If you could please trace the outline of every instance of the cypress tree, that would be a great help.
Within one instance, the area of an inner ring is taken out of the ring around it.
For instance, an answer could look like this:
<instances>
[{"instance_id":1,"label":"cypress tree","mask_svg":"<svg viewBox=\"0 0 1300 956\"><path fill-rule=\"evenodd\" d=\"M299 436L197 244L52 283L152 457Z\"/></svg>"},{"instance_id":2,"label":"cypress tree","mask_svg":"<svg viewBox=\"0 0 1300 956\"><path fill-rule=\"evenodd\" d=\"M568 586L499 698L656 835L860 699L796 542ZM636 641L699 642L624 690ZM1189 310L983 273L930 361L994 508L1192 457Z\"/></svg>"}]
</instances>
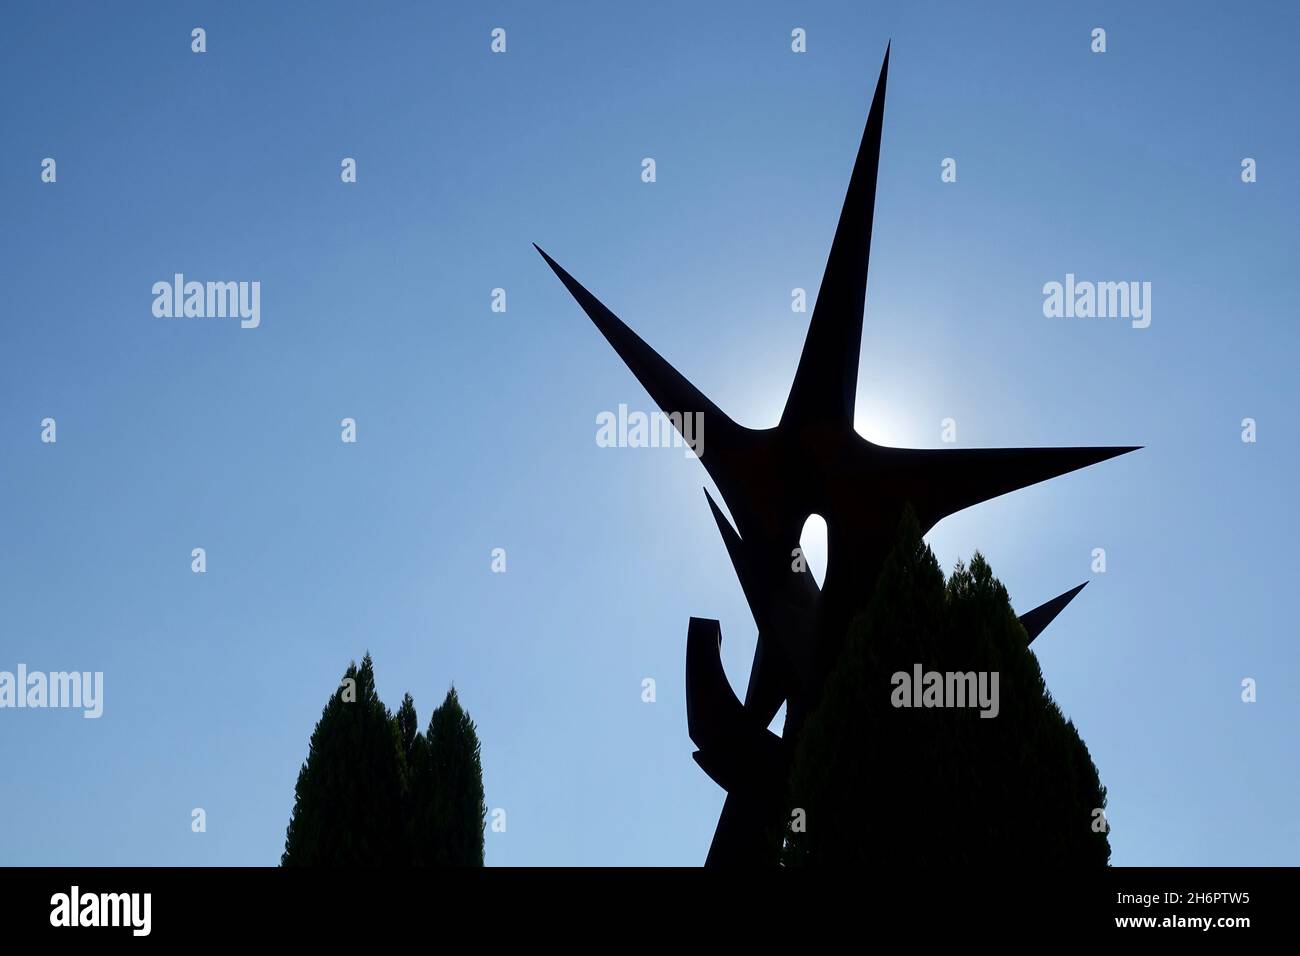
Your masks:
<instances>
[{"instance_id":1,"label":"cypress tree","mask_svg":"<svg viewBox=\"0 0 1300 956\"><path fill-rule=\"evenodd\" d=\"M1095 827L1095 811L1105 807L1106 795L1085 744L1051 697L1005 590L978 552L967 567L959 564L947 582L909 510L865 612L854 623L817 708L810 714L796 747L790 775L789 807L804 810L803 827L787 826L783 860L788 865L878 867L1105 866L1110 853L1107 835ZM926 671L998 673L998 716L982 719L978 708L895 706L895 673L913 674L916 663Z\"/></svg>"},{"instance_id":2,"label":"cypress tree","mask_svg":"<svg viewBox=\"0 0 1300 956\"><path fill-rule=\"evenodd\" d=\"M432 793L427 741L425 735L420 731L413 698L407 693L395 717L407 774L403 797L404 843L407 862L412 866L431 865L425 858L425 848L420 838L421 820L432 798Z\"/></svg>"},{"instance_id":3,"label":"cypress tree","mask_svg":"<svg viewBox=\"0 0 1300 956\"><path fill-rule=\"evenodd\" d=\"M482 866L484 859L484 828L486 813L481 763L481 749L474 723L461 706L456 690L452 686L441 706L432 713L426 736L427 749L426 778L427 795L423 795L420 815L416 824L417 853L426 865L447 866Z\"/></svg>"},{"instance_id":4,"label":"cypress tree","mask_svg":"<svg viewBox=\"0 0 1300 956\"><path fill-rule=\"evenodd\" d=\"M407 768L412 769L418 766L416 750L419 744L424 742L418 726L418 720L413 699L410 694L406 692L402 703L394 717L397 727L398 737Z\"/></svg>"},{"instance_id":5,"label":"cypress tree","mask_svg":"<svg viewBox=\"0 0 1300 956\"><path fill-rule=\"evenodd\" d=\"M371 657L367 652L359 668L351 663L338 690L333 694L313 732L307 757L300 770L281 863L285 866L391 866L405 861L402 795L406 769L397 723L377 695Z\"/></svg>"},{"instance_id":6,"label":"cypress tree","mask_svg":"<svg viewBox=\"0 0 1300 956\"><path fill-rule=\"evenodd\" d=\"M281 864L287 866L479 866L483 865L485 808L479 743L474 722L462 708L454 687L432 716L427 733L420 733L413 698L407 693L396 713L390 713L377 696L371 659L368 653L359 668L353 662L325 709L311 737L308 756L300 771Z\"/></svg>"}]
</instances>

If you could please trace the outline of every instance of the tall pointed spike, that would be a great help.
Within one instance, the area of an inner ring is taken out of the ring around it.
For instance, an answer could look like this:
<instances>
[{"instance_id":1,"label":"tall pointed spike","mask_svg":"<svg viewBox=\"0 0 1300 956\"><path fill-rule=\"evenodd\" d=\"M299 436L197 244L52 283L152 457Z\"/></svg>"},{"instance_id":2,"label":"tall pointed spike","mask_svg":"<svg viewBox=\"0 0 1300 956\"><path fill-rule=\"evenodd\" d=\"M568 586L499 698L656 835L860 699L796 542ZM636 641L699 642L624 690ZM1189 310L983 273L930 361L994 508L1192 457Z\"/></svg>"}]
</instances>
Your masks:
<instances>
[{"instance_id":1,"label":"tall pointed spike","mask_svg":"<svg viewBox=\"0 0 1300 956\"><path fill-rule=\"evenodd\" d=\"M684 415L702 413L713 436L711 440L716 441L720 433L724 436L736 428L733 422L711 401L547 254L534 242L534 246L664 413Z\"/></svg>"},{"instance_id":2,"label":"tall pointed spike","mask_svg":"<svg viewBox=\"0 0 1300 956\"><path fill-rule=\"evenodd\" d=\"M888 46L826 266L801 357L781 420L781 425L823 421L852 426L854 411L882 131L889 56Z\"/></svg>"},{"instance_id":3,"label":"tall pointed spike","mask_svg":"<svg viewBox=\"0 0 1300 956\"><path fill-rule=\"evenodd\" d=\"M1019 621L1025 629L1030 643L1038 636L1081 591L1089 583L1085 582L1020 616Z\"/></svg>"}]
</instances>

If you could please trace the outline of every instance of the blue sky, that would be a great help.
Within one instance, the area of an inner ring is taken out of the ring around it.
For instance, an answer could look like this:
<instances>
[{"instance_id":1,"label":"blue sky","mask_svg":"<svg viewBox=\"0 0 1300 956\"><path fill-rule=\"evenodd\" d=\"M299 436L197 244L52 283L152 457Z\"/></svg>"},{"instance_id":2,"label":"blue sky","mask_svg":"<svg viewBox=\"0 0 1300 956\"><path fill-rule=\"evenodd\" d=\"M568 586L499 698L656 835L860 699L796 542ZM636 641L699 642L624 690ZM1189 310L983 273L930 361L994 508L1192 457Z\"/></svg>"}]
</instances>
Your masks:
<instances>
[{"instance_id":1,"label":"blue sky","mask_svg":"<svg viewBox=\"0 0 1300 956\"><path fill-rule=\"evenodd\" d=\"M965 4L256 4L15 5L0 30L0 199L6 302L0 344L0 669L104 671L104 717L57 710L0 710L0 864L272 864L278 861L307 737L348 662L370 649L389 706L411 691L423 722L453 681L481 731L488 806L507 810L507 832L487 834L488 864L699 864L723 797L691 760L682 690L688 617L718 617L731 681L743 691L756 631L705 504L703 466L674 450L597 448L595 415L649 399L530 246L538 242L737 420L758 428L777 421L809 318L790 311L791 288L816 292L886 41L893 45L858 400L858 430L880 443L941 448L939 421L955 418L959 446L1141 444L1145 450L987 503L941 522L928 537L946 570L980 548L1023 611L1085 579L1092 584L1035 644L1050 690L1085 738L1109 790L1114 864L1293 864L1300 862L1297 633L1284 607L1294 575L1296 189L1296 14L1289 6ZM1071 273L1088 280L1152 282L1152 324L1043 317L1042 285ZM261 323L153 317L151 286L180 272L192 279L260 281ZM1258 183L1240 182L1242 157L1258 160ZM493 27L507 29L507 53L488 52ZM358 443L340 442L341 418L356 418ZM792 28L807 29L808 53L790 52ZM193 27L207 29L208 53L190 52ZM1258 443L1240 441L1242 418L1257 419ZM342 158L357 159L358 182L340 182ZM39 441L44 417L57 419L57 444ZM57 159L57 183L40 182L42 158ZM192 548L207 549L207 573L190 572ZM1258 702L1240 701L1242 678L1258 680ZM957 183L939 182L944 157L957 159ZM1107 53L1088 50L1095 26L1107 29ZM494 547L507 549L507 573L489 571ZM1093 548L1107 549L1107 573L1091 573ZM640 181L642 158L656 159L657 183ZM207 811L207 833L191 833L192 808ZM507 313L489 310L495 287L507 289ZM641 702L642 678L656 678L657 702Z\"/></svg>"}]
</instances>

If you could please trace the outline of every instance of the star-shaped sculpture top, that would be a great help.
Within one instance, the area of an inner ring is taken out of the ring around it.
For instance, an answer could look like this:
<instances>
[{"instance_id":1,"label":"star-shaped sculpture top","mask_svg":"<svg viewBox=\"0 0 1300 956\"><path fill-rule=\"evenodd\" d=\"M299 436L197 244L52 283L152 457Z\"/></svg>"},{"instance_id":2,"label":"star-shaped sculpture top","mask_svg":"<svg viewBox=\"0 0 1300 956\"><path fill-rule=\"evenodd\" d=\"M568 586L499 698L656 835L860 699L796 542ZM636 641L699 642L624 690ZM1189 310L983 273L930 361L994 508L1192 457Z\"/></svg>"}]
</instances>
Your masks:
<instances>
[{"instance_id":1,"label":"star-shaped sculpture top","mask_svg":"<svg viewBox=\"0 0 1300 956\"><path fill-rule=\"evenodd\" d=\"M710 496L709 502L756 620L760 637L744 706L766 725L783 702L814 703L823 677L834 662L852 616L863 607L894 538L902 512L909 503L925 533L948 514L1027 486L1135 450L1135 446L924 450L887 447L870 442L856 432L853 424L889 56L887 49L799 363L779 424L769 430L740 427L539 247L540 253L664 413L702 413L707 420L710 447L701 459L736 522L734 531ZM822 587L792 566L791 554L809 514L822 514L828 525L828 563ZM1024 616L1034 635L1078 592L1077 588Z\"/></svg>"}]
</instances>

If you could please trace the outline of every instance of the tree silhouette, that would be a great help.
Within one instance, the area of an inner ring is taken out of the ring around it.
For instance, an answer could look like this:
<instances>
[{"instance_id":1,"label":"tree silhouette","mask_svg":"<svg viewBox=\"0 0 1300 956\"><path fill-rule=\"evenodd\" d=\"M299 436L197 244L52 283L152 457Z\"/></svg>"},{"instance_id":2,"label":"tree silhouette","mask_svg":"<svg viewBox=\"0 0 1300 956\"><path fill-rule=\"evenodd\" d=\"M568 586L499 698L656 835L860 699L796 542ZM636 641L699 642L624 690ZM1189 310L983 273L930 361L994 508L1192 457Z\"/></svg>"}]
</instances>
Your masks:
<instances>
[{"instance_id":1,"label":"tree silhouette","mask_svg":"<svg viewBox=\"0 0 1300 956\"><path fill-rule=\"evenodd\" d=\"M421 740L413 697L407 692L394 718L397 724L398 735L402 750L408 769L420 766L416 756L416 749Z\"/></svg>"},{"instance_id":2,"label":"tree silhouette","mask_svg":"<svg viewBox=\"0 0 1300 956\"><path fill-rule=\"evenodd\" d=\"M301 768L295 790L295 803L286 836L282 866L390 866L404 859L401 805L406 773L394 721L376 693L372 659L367 652L359 668L351 663L338 690L332 695L312 735L308 755Z\"/></svg>"},{"instance_id":3,"label":"tree silhouette","mask_svg":"<svg viewBox=\"0 0 1300 956\"><path fill-rule=\"evenodd\" d=\"M789 809L782 859L789 866L963 867L1011 864L1105 866L1111 854L1103 814L1106 795L1085 744L1054 702L1003 586L978 552L966 568L959 564L947 582L909 509L865 612L855 620L819 707L810 716L795 747L790 778ZM924 671L998 673L998 715L984 719L977 707L896 707L897 673L913 674L918 663Z\"/></svg>"},{"instance_id":4,"label":"tree silhouette","mask_svg":"<svg viewBox=\"0 0 1300 956\"><path fill-rule=\"evenodd\" d=\"M420 853L431 865L450 866L482 866L484 857L484 826L486 810L482 780L480 745L474 723L461 706L456 690L452 686L441 706L432 714L426 735L428 756L427 778L432 797L426 804L427 812L419 829Z\"/></svg>"},{"instance_id":5,"label":"tree silhouette","mask_svg":"<svg viewBox=\"0 0 1300 956\"><path fill-rule=\"evenodd\" d=\"M285 866L450 866L483 865L485 811L479 743L474 725L452 689L431 719L428 735L419 733L414 700L407 693L395 715L390 713L376 694L371 656L367 653L360 667L351 663L338 690L331 697L311 737L308 755L300 771L281 864Z\"/></svg>"}]
</instances>

